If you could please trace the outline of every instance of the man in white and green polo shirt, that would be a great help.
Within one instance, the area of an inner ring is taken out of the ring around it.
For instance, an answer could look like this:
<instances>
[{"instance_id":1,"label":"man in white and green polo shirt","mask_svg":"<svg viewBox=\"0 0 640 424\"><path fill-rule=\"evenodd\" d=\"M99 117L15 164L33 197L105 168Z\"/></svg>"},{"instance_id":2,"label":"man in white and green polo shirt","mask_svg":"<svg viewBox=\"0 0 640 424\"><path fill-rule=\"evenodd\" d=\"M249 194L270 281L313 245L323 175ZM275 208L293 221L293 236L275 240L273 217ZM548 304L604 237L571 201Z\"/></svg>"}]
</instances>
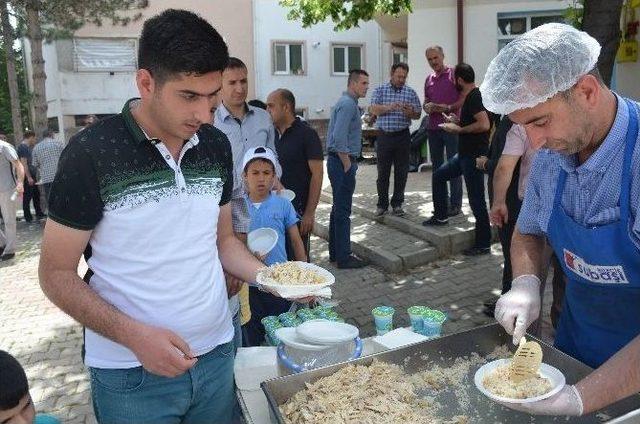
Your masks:
<instances>
[{"instance_id":1,"label":"man in white and green polo shirt","mask_svg":"<svg viewBox=\"0 0 640 424\"><path fill-rule=\"evenodd\" d=\"M50 300L85 326L85 362L90 371L94 410L99 423L225 423L231 421L234 400L233 379L233 331L222 267L243 281L254 281L261 265L232 234L230 201L233 182L233 165L230 144L223 133L211 126L211 110L221 83L221 72L228 60L228 50L221 36L205 20L188 11L168 10L146 21L139 42L137 84L141 98L128 101L120 114L89 127L71 139L62 155L50 195L50 211L44 234L40 267L40 284ZM75 273L83 250L89 269L83 280Z\"/></svg>"}]
</instances>

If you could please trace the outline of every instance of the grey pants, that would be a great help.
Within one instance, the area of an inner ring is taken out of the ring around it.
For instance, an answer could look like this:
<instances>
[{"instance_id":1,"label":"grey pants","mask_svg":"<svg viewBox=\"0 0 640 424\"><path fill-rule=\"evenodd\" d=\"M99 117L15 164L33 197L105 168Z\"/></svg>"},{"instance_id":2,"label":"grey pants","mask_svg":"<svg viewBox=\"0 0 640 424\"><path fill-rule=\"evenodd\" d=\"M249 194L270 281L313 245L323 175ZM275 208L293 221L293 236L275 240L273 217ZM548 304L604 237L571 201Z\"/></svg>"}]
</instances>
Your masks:
<instances>
[{"instance_id":1,"label":"grey pants","mask_svg":"<svg viewBox=\"0 0 640 424\"><path fill-rule=\"evenodd\" d=\"M16 215L17 199L10 200L15 191L6 191L4 192L0 192L0 209L4 222L4 228L0 228L0 248L4 245L4 251L0 252L2 254L6 254L15 253L17 233L16 226Z\"/></svg>"}]
</instances>

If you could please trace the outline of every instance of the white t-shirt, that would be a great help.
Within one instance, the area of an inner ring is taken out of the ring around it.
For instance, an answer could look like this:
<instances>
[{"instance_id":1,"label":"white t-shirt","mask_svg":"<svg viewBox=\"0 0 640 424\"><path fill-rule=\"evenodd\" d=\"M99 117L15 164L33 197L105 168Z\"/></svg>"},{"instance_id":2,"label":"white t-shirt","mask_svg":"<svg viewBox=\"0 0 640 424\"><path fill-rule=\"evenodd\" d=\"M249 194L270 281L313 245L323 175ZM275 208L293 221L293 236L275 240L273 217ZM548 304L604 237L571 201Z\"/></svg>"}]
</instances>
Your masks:
<instances>
[{"instance_id":1,"label":"white t-shirt","mask_svg":"<svg viewBox=\"0 0 640 424\"><path fill-rule=\"evenodd\" d=\"M520 125L514 124L508 132L502 154L521 157L520 169L518 187L518 195L521 200L523 199L530 170L533 159L537 151L533 148L524 128Z\"/></svg>"}]
</instances>

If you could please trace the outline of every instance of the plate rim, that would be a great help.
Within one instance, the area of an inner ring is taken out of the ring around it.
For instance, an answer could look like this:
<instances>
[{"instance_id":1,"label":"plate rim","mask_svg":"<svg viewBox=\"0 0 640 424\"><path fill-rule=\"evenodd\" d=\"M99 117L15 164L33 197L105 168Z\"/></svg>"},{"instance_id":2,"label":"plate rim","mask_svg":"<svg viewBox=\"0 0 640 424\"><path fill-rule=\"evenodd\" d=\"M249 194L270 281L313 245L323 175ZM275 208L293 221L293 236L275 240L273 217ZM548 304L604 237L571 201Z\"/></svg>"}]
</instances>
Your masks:
<instances>
[{"instance_id":1,"label":"plate rim","mask_svg":"<svg viewBox=\"0 0 640 424\"><path fill-rule=\"evenodd\" d=\"M330 286L335 283L335 277L332 273L316 264L300 261L288 261L286 262L300 264L302 267L309 268L316 270L321 274L327 278L327 282L319 284L313 285L308 284L304 285L296 284L291 284L287 285L283 284L275 284L264 282L262 275L262 270L257 273L256 282L261 285L275 288L298 289L306 289L313 288L318 289ZM267 269L268 267L263 268Z\"/></svg>"},{"instance_id":2,"label":"plate rim","mask_svg":"<svg viewBox=\"0 0 640 424\"><path fill-rule=\"evenodd\" d=\"M278 241L279 237L279 236L276 230L270 227L261 227L250 231L247 235L247 248L248 246L251 251L251 249L249 245L249 238L250 234L256 232L261 231L265 231L265 230L271 233L275 236L275 240L272 244L270 248L267 252L262 254L268 254L276 245Z\"/></svg>"},{"instance_id":3,"label":"plate rim","mask_svg":"<svg viewBox=\"0 0 640 424\"><path fill-rule=\"evenodd\" d=\"M290 332L294 334L300 338L301 337L297 334L296 327L284 327L276 330L275 333L276 335L285 346L289 346L298 349L308 351L317 351L326 350L332 346L314 344L309 342L299 342L297 341L291 344L287 344L277 333L286 333Z\"/></svg>"},{"instance_id":4,"label":"plate rim","mask_svg":"<svg viewBox=\"0 0 640 424\"><path fill-rule=\"evenodd\" d=\"M354 339L359 336L359 329L355 326L351 324L331 321L327 320L310 320L303 323L296 327L296 333L304 340L309 343L318 344L322 344L330 346L348 342L349 341ZM343 340L337 341L327 341L312 337L309 337L309 335L304 335L299 329L307 323L306 327L310 326L313 323L317 323L322 321L324 325L327 325L347 328L347 326L355 328L356 332L355 336Z\"/></svg>"},{"instance_id":5,"label":"plate rim","mask_svg":"<svg viewBox=\"0 0 640 424\"><path fill-rule=\"evenodd\" d=\"M508 358L500 358L486 363L477 369L474 375L474 382L478 390L490 399L499 403L510 403L519 404L535 402L546 399L558 393L566 384L566 378L562 372L557 368L549 364L541 363L541 372L543 367L545 370L555 370L562 378L559 384L547 393L534 397L522 399L508 398L496 395L487 390L482 383L480 376L482 370L489 366L499 362L499 364L495 367L512 360Z\"/></svg>"}]
</instances>

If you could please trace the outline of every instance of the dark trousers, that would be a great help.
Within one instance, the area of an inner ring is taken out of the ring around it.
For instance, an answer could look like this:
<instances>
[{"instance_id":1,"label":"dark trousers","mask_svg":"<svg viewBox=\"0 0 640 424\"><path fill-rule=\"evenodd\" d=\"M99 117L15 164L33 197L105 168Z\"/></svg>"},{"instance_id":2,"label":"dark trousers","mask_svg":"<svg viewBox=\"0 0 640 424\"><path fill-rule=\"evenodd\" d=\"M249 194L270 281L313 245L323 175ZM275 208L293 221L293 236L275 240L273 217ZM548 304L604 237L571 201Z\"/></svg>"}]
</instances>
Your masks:
<instances>
[{"instance_id":1,"label":"dark trousers","mask_svg":"<svg viewBox=\"0 0 640 424\"><path fill-rule=\"evenodd\" d=\"M24 181L23 206L23 210L25 221L31 221L33 218L31 213L30 206L31 201L33 201L35 212L37 217L44 215L41 208L40 195L39 189L37 185L29 185L26 179Z\"/></svg>"},{"instance_id":2,"label":"dark trousers","mask_svg":"<svg viewBox=\"0 0 640 424\"><path fill-rule=\"evenodd\" d=\"M337 155L329 154L327 160L327 170L332 189L332 193L333 203L330 215L329 242L329 250L330 260L334 260L341 263L347 260L351 254L350 237L350 219L352 204L352 199L355 188L356 179L357 163L353 157L351 160L351 167L345 173L342 163Z\"/></svg>"},{"instance_id":3,"label":"dark trousers","mask_svg":"<svg viewBox=\"0 0 640 424\"><path fill-rule=\"evenodd\" d=\"M271 315L276 316L289 310L291 306L292 302L282 298L277 297L269 293L261 291L257 287L249 286L249 300L251 312L251 318L243 327L243 346L260 346L264 340L265 336L265 330L261 320L265 317Z\"/></svg>"},{"instance_id":4,"label":"dark trousers","mask_svg":"<svg viewBox=\"0 0 640 424\"><path fill-rule=\"evenodd\" d=\"M444 163L445 149L447 161L451 159L458 153L458 135L439 130L428 130L428 139L429 149L432 165L433 172L435 172ZM462 204L462 177L450 179L449 184L450 189L447 193L447 188L445 185L445 194L448 204L452 208L460 208ZM432 172L432 188L433 186L433 174Z\"/></svg>"},{"instance_id":5,"label":"dark trousers","mask_svg":"<svg viewBox=\"0 0 640 424\"><path fill-rule=\"evenodd\" d=\"M510 290L513 277L510 250L511 242L521 207L522 202L516 195L516 199L507 199L508 220L498 231L498 235L502 248L504 259L504 264L502 280L502 294L503 294Z\"/></svg>"},{"instance_id":6,"label":"dark trousers","mask_svg":"<svg viewBox=\"0 0 640 424\"><path fill-rule=\"evenodd\" d=\"M45 204L45 205L48 211L48 205L50 193L51 191L52 183L43 183L42 186L44 192Z\"/></svg>"},{"instance_id":7,"label":"dark trousers","mask_svg":"<svg viewBox=\"0 0 640 424\"><path fill-rule=\"evenodd\" d=\"M448 161L436 170L433 174L433 188L434 216L439 219L447 219L447 196L446 185L451 179L463 176L467 190L469 201L475 220L475 242L474 247L485 248L490 246L491 233L485 197L485 187L484 174L475 167L475 157L460 156L456 154L452 159Z\"/></svg>"},{"instance_id":8,"label":"dark trousers","mask_svg":"<svg viewBox=\"0 0 640 424\"><path fill-rule=\"evenodd\" d=\"M394 188L393 195L391 199L391 207L400 207L404 200L404 195L409 167L410 143L410 133L408 127L407 129L395 132L383 132L376 138L377 171L378 175L377 182L377 190L378 198L377 207L386 210L389 205L389 181L392 165L394 169Z\"/></svg>"}]
</instances>

